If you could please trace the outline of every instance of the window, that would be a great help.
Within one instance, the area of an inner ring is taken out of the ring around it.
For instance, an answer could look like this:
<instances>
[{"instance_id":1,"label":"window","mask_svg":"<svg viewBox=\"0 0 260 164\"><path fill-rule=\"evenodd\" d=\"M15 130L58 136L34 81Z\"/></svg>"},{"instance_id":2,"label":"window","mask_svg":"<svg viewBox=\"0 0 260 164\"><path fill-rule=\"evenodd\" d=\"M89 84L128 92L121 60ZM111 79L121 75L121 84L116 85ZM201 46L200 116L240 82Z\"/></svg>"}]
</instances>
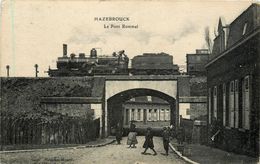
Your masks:
<instances>
[{"instance_id":1,"label":"window","mask_svg":"<svg viewBox=\"0 0 260 164\"><path fill-rule=\"evenodd\" d=\"M214 114L213 112L215 118L217 119L217 86L215 86L214 89L213 104L213 110Z\"/></svg>"},{"instance_id":2,"label":"window","mask_svg":"<svg viewBox=\"0 0 260 164\"><path fill-rule=\"evenodd\" d=\"M152 101L152 97L151 96L147 96L147 99L150 103Z\"/></svg>"},{"instance_id":3,"label":"window","mask_svg":"<svg viewBox=\"0 0 260 164\"><path fill-rule=\"evenodd\" d=\"M234 81L231 81L230 83L229 98L229 123L230 127L234 127Z\"/></svg>"},{"instance_id":4,"label":"window","mask_svg":"<svg viewBox=\"0 0 260 164\"><path fill-rule=\"evenodd\" d=\"M235 92L239 91L238 90L238 80L235 80Z\"/></svg>"},{"instance_id":5,"label":"window","mask_svg":"<svg viewBox=\"0 0 260 164\"><path fill-rule=\"evenodd\" d=\"M234 110L235 118L234 116L235 127L238 128L239 124L239 102L238 101L239 97L238 92L238 80L235 80L235 86L234 99L235 103L234 101Z\"/></svg>"},{"instance_id":6,"label":"window","mask_svg":"<svg viewBox=\"0 0 260 164\"><path fill-rule=\"evenodd\" d=\"M149 121L153 120L152 119L152 109L149 109L148 118Z\"/></svg>"},{"instance_id":7,"label":"window","mask_svg":"<svg viewBox=\"0 0 260 164\"><path fill-rule=\"evenodd\" d=\"M249 80L249 76L247 76L243 79L242 84L242 127L245 129L250 129L250 122L249 124L250 116L250 93Z\"/></svg>"},{"instance_id":8,"label":"window","mask_svg":"<svg viewBox=\"0 0 260 164\"><path fill-rule=\"evenodd\" d=\"M247 23L245 23L243 29L242 35L246 35L245 34L247 30Z\"/></svg>"},{"instance_id":9,"label":"window","mask_svg":"<svg viewBox=\"0 0 260 164\"><path fill-rule=\"evenodd\" d=\"M158 119L157 120L158 116L157 109L155 109L154 112L154 120L157 121Z\"/></svg>"},{"instance_id":10,"label":"window","mask_svg":"<svg viewBox=\"0 0 260 164\"><path fill-rule=\"evenodd\" d=\"M223 94L227 93L226 92L226 84L225 83L222 85L223 89L222 87L223 91Z\"/></svg>"},{"instance_id":11,"label":"window","mask_svg":"<svg viewBox=\"0 0 260 164\"><path fill-rule=\"evenodd\" d=\"M215 85L214 90L214 96L217 96L217 87Z\"/></svg>"},{"instance_id":12,"label":"window","mask_svg":"<svg viewBox=\"0 0 260 164\"><path fill-rule=\"evenodd\" d=\"M211 88L209 88L208 91L208 115L209 125L211 122Z\"/></svg>"},{"instance_id":13,"label":"window","mask_svg":"<svg viewBox=\"0 0 260 164\"><path fill-rule=\"evenodd\" d=\"M226 126L226 85L224 84L222 85L223 93L223 105L222 103L223 107L223 126Z\"/></svg>"},{"instance_id":14,"label":"window","mask_svg":"<svg viewBox=\"0 0 260 164\"><path fill-rule=\"evenodd\" d=\"M249 76L245 77L245 90L248 90L249 88L249 77L247 77Z\"/></svg>"},{"instance_id":15,"label":"window","mask_svg":"<svg viewBox=\"0 0 260 164\"><path fill-rule=\"evenodd\" d=\"M156 119L156 109L154 109L152 113L153 113L153 121L157 120Z\"/></svg>"},{"instance_id":16,"label":"window","mask_svg":"<svg viewBox=\"0 0 260 164\"><path fill-rule=\"evenodd\" d=\"M231 93L232 92L234 92L234 82L233 80L230 84Z\"/></svg>"},{"instance_id":17,"label":"window","mask_svg":"<svg viewBox=\"0 0 260 164\"><path fill-rule=\"evenodd\" d=\"M170 120L169 117L169 109L166 109L165 112L165 120L168 120L166 121Z\"/></svg>"},{"instance_id":18,"label":"window","mask_svg":"<svg viewBox=\"0 0 260 164\"><path fill-rule=\"evenodd\" d=\"M164 109L161 109L160 114L160 120L163 121L165 120L165 114Z\"/></svg>"},{"instance_id":19,"label":"window","mask_svg":"<svg viewBox=\"0 0 260 164\"><path fill-rule=\"evenodd\" d=\"M135 109L132 109L131 114L131 120L135 120Z\"/></svg>"},{"instance_id":20,"label":"window","mask_svg":"<svg viewBox=\"0 0 260 164\"><path fill-rule=\"evenodd\" d=\"M137 120L139 120L140 122L141 118L141 109L138 109Z\"/></svg>"}]
</instances>

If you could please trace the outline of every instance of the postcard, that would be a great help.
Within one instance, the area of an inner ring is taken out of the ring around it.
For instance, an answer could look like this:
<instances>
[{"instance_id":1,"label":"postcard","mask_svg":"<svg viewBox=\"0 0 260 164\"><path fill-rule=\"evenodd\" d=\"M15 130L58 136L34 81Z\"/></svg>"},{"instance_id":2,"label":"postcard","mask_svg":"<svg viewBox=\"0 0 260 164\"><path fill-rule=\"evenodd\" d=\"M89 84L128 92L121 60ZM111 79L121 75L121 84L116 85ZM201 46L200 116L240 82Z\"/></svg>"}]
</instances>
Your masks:
<instances>
[{"instance_id":1,"label":"postcard","mask_svg":"<svg viewBox=\"0 0 260 164\"><path fill-rule=\"evenodd\" d=\"M1 108L0 163L133 163L137 164L150 163L257 163L259 159L259 131L260 43L260 5L258 1L244 0L235 1L219 0L181 0L173 1L165 0L145 1L47 0L1 0L1 8L0 73L1 77L0 96Z\"/></svg>"}]
</instances>

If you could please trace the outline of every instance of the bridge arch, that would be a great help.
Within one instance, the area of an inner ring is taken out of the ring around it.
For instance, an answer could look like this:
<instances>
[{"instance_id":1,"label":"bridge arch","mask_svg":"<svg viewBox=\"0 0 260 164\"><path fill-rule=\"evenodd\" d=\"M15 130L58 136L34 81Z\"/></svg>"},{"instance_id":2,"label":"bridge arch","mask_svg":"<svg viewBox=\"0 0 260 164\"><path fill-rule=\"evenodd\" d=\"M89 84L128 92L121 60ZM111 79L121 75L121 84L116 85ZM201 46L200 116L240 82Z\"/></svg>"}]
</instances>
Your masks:
<instances>
[{"instance_id":1,"label":"bridge arch","mask_svg":"<svg viewBox=\"0 0 260 164\"><path fill-rule=\"evenodd\" d=\"M175 100L172 106L172 109L176 109L173 111L176 111L174 123L178 126L178 116L179 112L178 109L178 105L176 105L177 93L177 82L178 76L171 75L163 76L156 76L142 75L140 76L108 76L105 78L104 99L102 119L102 131L105 136L109 135L110 126L111 126L109 118L112 116L108 117L110 110L111 112L111 107L112 106L107 104L113 102L119 102L112 99L114 96L114 98L123 93L125 94L128 93L135 95L134 91L140 95L141 97L141 95L140 89L151 90L149 91L153 90L155 92L149 92L152 94L156 94L157 92L157 96L161 96L165 99L169 101L170 101L170 98ZM120 100L122 100L123 101L131 96L122 96L126 98ZM167 96L162 96L164 95L169 95L168 99ZM142 92L146 93L147 96L147 92ZM123 103L119 103L117 104L121 104Z\"/></svg>"},{"instance_id":2,"label":"bridge arch","mask_svg":"<svg viewBox=\"0 0 260 164\"><path fill-rule=\"evenodd\" d=\"M110 133L111 127L115 126L118 123L123 124L123 103L132 98L142 96L149 96L158 97L164 100L169 103L170 107L170 124L174 125L175 128L178 123L178 109L176 105L176 98L165 93L160 91L148 88L136 88L132 89L129 89L118 93L114 95L107 99L107 131L109 135Z\"/></svg>"}]
</instances>

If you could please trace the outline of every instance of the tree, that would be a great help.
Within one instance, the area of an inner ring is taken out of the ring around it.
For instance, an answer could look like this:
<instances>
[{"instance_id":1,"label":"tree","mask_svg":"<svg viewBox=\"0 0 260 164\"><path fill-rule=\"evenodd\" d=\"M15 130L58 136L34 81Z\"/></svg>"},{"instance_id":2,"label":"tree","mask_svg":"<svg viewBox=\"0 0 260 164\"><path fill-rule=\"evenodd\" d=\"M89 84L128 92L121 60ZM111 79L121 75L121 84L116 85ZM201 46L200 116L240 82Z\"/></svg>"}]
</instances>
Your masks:
<instances>
[{"instance_id":1,"label":"tree","mask_svg":"<svg viewBox=\"0 0 260 164\"><path fill-rule=\"evenodd\" d=\"M210 54L212 53L212 49L213 45L212 41L210 37L210 31L208 25L205 29L205 38L206 44Z\"/></svg>"}]
</instances>

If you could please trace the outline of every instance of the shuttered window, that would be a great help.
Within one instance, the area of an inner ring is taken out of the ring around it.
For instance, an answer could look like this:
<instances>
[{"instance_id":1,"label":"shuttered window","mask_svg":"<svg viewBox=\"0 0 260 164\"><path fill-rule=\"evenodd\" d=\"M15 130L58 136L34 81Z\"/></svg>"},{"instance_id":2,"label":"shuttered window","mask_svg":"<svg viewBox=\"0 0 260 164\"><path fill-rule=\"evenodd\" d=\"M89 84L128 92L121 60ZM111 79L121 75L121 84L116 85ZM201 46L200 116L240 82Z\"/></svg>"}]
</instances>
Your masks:
<instances>
[{"instance_id":1,"label":"shuttered window","mask_svg":"<svg viewBox=\"0 0 260 164\"><path fill-rule=\"evenodd\" d=\"M229 123L230 127L234 127L234 81L232 81L230 82L229 93Z\"/></svg>"},{"instance_id":2,"label":"shuttered window","mask_svg":"<svg viewBox=\"0 0 260 164\"><path fill-rule=\"evenodd\" d=\"M243 91L242 96L242 127L245 129L250 129L250 87L249 83L250 81L249 76L246 76L243 80L242 89L242 93Z\"/></svg>"},{"instance_id":3,"label":"shuttered window","mask_svg":"<svg viewBox=\"0 0 260 164\"><path fill-rule=\"evenodd\" d=\"M235 128L238 128L239 124L239 93L238 84L239 86L238 82L239 84L238 80L235 80L235 84L234 88L235 86L234 93L234 112L235 116L234 118Z\"/></svg>"},{"instance_id":4,"label":"shuttered window","mask_svg":"<svg viewBox=\"0 0 260 164\"><path fill-rule=\"evenodd\" d=\"M217 119L217 94L218 90L217 92L217 86L214 87L213 98L213 110L214 114L213 112L215 118Z\"/></svg>"},{"instance_id":5,"label":"shuttered window","mask_svg":"<svg viewBox=\"0 0 260 164\"><path fill-rule=\"evenodd\" d=\"M223 95L223 103L222 101L223 109L223 126L226 126L226 85L224 84L222 85Z\"/></svg>"},{"instance_id":6,"label":"shuttered window","mask_svg":"<svg viewBox=\"0 0 260 164\"><path fill-rule=\"evenodd\" d=\"M209 124L211 124L211 109L212 111L211 106L211 88L209 88L208 91L208 116Z\"/></svg>"}]
</instances>

